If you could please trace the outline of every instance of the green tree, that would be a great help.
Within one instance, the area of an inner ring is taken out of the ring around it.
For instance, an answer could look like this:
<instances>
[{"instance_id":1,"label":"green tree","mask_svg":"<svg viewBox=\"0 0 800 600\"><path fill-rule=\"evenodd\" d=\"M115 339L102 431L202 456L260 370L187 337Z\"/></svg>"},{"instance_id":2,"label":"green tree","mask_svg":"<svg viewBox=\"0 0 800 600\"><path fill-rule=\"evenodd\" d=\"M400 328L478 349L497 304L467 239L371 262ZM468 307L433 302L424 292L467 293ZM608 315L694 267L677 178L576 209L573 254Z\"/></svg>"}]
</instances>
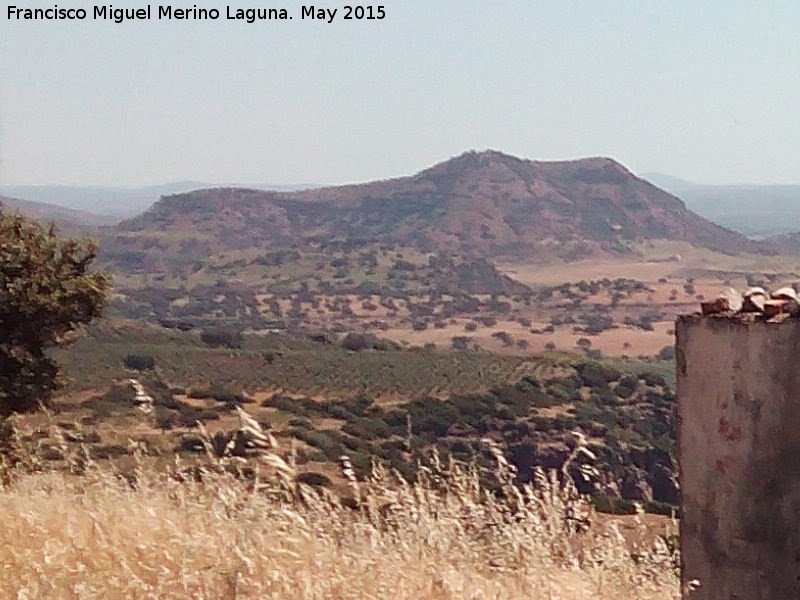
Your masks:
<instances>
[{"instance_id":1,"label":"green tree","mask_svg":"<svg viewBox=\"0 0 800 600\"><path fill-rule=\"evenodd\" d=\"M109 282L104 274L89 271L96 254L97 245L91 240L62 239L58 237L54 226L47 227L19 215L0 212L0 416L34 409L41 403L47 404L60 383L60 367L48 354L49 349L67 344L76 328L99 315L106 298Z\"/></svg>"}]
</instances>

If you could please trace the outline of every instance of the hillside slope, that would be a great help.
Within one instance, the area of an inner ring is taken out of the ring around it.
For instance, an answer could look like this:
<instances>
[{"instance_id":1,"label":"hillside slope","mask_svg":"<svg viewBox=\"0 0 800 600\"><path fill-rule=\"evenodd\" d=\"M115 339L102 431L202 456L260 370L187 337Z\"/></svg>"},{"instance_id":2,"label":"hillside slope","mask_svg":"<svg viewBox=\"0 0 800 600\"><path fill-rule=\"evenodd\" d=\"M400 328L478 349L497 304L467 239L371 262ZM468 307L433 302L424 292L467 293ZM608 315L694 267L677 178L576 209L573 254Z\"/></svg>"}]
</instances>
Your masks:
<instances>
[{"instance_id":1,"label":"hillside slope","mask_svg":"<svg viewBox=\"0 0 800 600\"><path fill-rule=\"evenodd\" d=\"M68 234L76 234L93 231L99 227L111 225L118 221L112 217L95 214L46 203L32 201L0 195L0 208L17 211L28 217L55 223L62 232Z\"/></svg>"}]
</instances>

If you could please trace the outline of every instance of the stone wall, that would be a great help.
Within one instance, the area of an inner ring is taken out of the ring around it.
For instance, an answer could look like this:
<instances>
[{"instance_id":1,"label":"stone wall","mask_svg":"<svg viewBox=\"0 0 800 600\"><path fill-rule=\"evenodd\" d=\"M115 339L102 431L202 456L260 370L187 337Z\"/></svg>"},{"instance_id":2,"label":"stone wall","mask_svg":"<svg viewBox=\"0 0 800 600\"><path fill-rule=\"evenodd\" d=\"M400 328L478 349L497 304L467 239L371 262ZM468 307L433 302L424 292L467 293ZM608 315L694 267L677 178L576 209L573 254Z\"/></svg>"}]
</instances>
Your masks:
<instances>
[{"instance_id":1,"label":"stone wall","mask_svg":"<svg viewBox=\"0 0 800 600\"><path fill-rule=\"evenodd\" d=\"M680 526L684 581L698 579L702 587L684 597L694 600L787 600L800 598L800 318L774 323L747 315L702 317L694 315L677 319L676 334L679 457L682 516Z\"/></svg>"}]
</instances>

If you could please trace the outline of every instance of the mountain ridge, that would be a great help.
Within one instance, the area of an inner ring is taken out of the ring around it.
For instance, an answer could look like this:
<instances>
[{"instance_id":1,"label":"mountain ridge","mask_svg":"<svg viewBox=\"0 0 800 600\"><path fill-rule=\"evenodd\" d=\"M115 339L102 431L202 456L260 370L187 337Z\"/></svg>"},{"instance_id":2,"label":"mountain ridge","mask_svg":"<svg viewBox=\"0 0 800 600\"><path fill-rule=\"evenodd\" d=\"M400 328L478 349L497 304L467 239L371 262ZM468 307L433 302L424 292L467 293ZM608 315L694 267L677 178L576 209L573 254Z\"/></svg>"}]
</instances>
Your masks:
<instances>
[{"instance_id":1,"label":"mountain ridge","mask_svg":"<svg viewBox=\"0 0 800 600\"><path fill-rule=\"evenodd\" d=\"M64 234L73 234L94 232L98 227L114 225L118 220L111 216L94 214L89 212L71 209L56 205L0 195L0 209L6 207L14 211L19 212L27 217L54 223Z\"/></svg>"},{"instance_id":2,"label":"mountain ridge","mask_svg":"<svg viewBox=\"0 0 800 600\"><path fill-rule=\"evenodd\" d=\"M134 217L149 208L162 196L188 192L215 187L215 184L196 181L177 181L138 187L52 185L8 185L0 186L0 194L32 201L50 204L68 209L84 211L93 214L107 214L120 220ZM243 186L252 189L275 190L294 190L315 187L314 184L280 185L265 183L256 183Z\"/></svg>"},{"instance_id":3,"label":"mountain ridge","mask_svg":"<svg viewBox=\"0 0 800 600\"><path fill-rule=\"evenodd\" d=\"M800 229L799 225L791 225L800 221L800 184L698 184L668 175L656 173L649 173L642 176L685 201L688 207L715 222L754 238L765 238L775 235L792 233Z\"/></svg>"},{"instance_id":4,"label":"mountain ridge","mask_svg":"<svg viewBox=\"0 0 800 600\"><path fill-rule=\"evenodd\" d=\"M630 252L633 242L649 239L674 239L724 252L763 251L764 247L735 232L723 228L688 210L682 200L639 178L614 159L597 157L565 161L531 161L491 150L465 153L408 176L370 182L289 192L255 190L240 188L214 188L163 197L149 209L135 218L124 221L106 235L109 247L134 244L136 236L163 234L203 238L209 253L248 247L288 247L309 239L350 240L377 240L430 252L446 252L484 258L575 259ZM159 252L171 252L161 244Z\"/></svg>"}]
</instances>

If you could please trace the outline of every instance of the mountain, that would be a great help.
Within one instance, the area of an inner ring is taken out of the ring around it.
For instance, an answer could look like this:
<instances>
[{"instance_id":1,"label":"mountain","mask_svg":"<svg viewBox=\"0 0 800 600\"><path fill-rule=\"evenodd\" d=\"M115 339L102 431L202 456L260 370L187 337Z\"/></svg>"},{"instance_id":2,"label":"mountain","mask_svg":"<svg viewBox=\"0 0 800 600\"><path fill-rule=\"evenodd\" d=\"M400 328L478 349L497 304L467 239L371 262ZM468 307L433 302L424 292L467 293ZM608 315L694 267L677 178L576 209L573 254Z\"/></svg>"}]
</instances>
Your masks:
<instances>
[{"instance_id":1,"label":"mountain","mask_svg":"<svg viewBox=\"0 0 800 600\"><path fill-rule=\"evenodd\" d=\"M91 232L99 227L111 225L117 222L116 218L66 208L59 206L4 196L0 196L0 205L4 208L19 212L28 217L55 223L61 232L70 235Z\"/></svg>"},{"instance_id":2,"label":"mountain","mask_svg":"<svg viewBox=\"0 0 800 600\"><path fill-rule=\"evenodd\" d=\"M557 257L570 260L610 254L630 253L631 242L663 238L682 241L724 252L758 251L761 247L738 233L724 229L688 210L682 201L638 177L611 159L595 158L558 162L527 161L495 151L469 152L408 177L362 184L293 192L272 192L233 188L210 189L163 197L148 212L119 224L105 241L106 259L120 267L138 268L189 254L194 262L229 250L297 248L310 241L338 241L353 244L376 242L412 248L424 252L442 252L489 259L506 258L533 260Z\"/></svg>"},{"instance_id":3,"label":"mountain","mask_svg":"<svg viewBox=\"0 0 800 600\"><path fill-rule=\"evenodd\" d=\"M641 175L642 178L665 190L672 192L675 190L680 190L691 187L698 187L700 185L672 175L660 173L646 173Z\"/></svg>"},{"instance_id":4,"label":"mountain","mask_svg":"<svg viewBox=\"0 0 800 600\"><path fill-rule=\"evenodd\" d=\"M783 233L765 237L763 241L772 245L776 248L778 252L795 253L800 249L800 232L796 231L793 231L789 233Z\"/></svg>"},{"instance_id":5,"label":"mountain","mask_svg":"<svg viewBox=\"0 0 800 600\"><path fill-rule=\"evenodd\" d=\"M758 238L797 231L800 227L800 185L707 185L697 184L668 175L652 173L643 175L643 177L682 199L690 209L713 221L731 229L737 230L751 237Z\"/></svg>"},{"instance_id":6,"label":"mountain","mask_svg":"<svg viewBox=\"0 0 800 600\"><path fill-rule=\"evenodd\" d=\"M133 188L119 187L38 185L0 186L0 192L7 195L93 213L115 216L119 220L132 217L146 210L162 196L188 192L194 190L214 187L214 184L188 181ZM284 186L269 184L248 184L247 188L271 190L294 190L315 187L312 185L290 185Z\"/></svg>"}]
</instances>

